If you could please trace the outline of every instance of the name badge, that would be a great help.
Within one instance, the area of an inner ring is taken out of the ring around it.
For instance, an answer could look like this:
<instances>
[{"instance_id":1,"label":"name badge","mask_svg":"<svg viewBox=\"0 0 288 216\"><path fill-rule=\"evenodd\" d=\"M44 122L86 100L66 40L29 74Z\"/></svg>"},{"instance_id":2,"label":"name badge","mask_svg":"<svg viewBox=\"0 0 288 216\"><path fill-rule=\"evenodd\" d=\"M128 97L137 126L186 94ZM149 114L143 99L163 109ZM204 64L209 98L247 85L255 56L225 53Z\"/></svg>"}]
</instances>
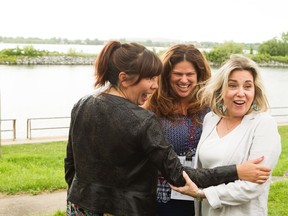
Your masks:
<instances>
[{"instance_id":1,"label":"name badge","mask_svg":"<svg viewBox=\"0 0 288 216\"><path fill-rule=\"evenodd\" d=\"M184 200L188 200L192 201L195 199L191 196L185 195L178 192L172 189L171 190L171 199ZM192 157L192 158L191 162L190 160L186 160L186 156L178 156L178 157L180 161L183 166L192 167L192 168L194 167L195 157Z\"/></svg>"}]
</instances>

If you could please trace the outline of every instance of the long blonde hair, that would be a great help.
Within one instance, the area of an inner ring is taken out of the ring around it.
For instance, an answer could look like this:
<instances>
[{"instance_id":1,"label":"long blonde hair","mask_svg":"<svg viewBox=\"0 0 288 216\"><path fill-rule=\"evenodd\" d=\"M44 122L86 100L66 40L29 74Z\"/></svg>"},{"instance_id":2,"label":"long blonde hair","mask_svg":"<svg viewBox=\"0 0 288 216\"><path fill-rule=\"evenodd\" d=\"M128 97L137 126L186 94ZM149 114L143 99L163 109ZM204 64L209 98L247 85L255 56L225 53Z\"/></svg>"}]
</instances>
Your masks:
<instances>
[{"instance_id":1,"label":"long blonde hair","mask_svg":"<svg viewBox=\"0 0 288 216\"><path fill-rule=\"evenodd\" d=\"M253 112L253 108L257 107L258 111L262 112L267 110L269 105L265 92L264 86L260 75L260 71L258 65L254 61L247 57L241 54L232 54L230 57L222 66L212 77L211 79L207 81L206 85L197 93L202 96L200 100L202 104L208 104L213 112L222 117L226 116L226 111L220 108L223 104L223 98L228 86L228 81L229 77L233 71L238 70L246 70L250 72L253 77L255 88L255 93L253 105L248 113Z\"/></svg>"}]
</instances>

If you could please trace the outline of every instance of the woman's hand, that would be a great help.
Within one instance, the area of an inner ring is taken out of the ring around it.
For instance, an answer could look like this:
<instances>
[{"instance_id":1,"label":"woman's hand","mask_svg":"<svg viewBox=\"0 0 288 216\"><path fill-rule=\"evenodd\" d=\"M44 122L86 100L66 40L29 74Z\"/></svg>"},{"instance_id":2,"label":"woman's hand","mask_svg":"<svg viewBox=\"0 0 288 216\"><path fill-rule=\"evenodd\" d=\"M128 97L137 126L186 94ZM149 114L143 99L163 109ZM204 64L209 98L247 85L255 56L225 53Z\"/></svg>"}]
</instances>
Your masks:
<instances>
[{"instance_id":1,"label":"woman's hand","mask_svg":"<svg viewBox=\"0 0 288 216\"><path fill-rule=\"evenodd\" d=\"M183 171L183 174L182 174L186 182L186 184L182 187L176 187L170 184L169 184L172 189L180 193L194 197L197 197L197 194L199 189L195 183L191 180L185 171Z\"/></svg>"},{"instance_id":2,"label":"woman's hand","mask_svg":"<svg viewBox=\"0 0 288 216\"><path fill-rule=\"evenodd\" d=\"M257 164L264 160L264 156L259 158L252 160L250 160L244 163L237 165L236 166L239 179L243 180L257 183L261 184L266 182L270 175L271 171L271 170L269 167Z\"/></svg>"}]
</instances>

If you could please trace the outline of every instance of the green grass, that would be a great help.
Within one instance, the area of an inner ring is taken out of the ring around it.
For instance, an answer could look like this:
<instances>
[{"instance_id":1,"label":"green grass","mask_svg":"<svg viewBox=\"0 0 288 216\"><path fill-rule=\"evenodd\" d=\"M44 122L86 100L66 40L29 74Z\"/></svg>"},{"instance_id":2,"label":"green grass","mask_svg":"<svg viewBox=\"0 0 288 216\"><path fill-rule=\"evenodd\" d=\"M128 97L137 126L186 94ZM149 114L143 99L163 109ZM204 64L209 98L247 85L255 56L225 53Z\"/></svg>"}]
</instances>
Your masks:
<instances>
[{"instance_id":1,"label":"green grass","mask_svg":"<svg viewBox=\"0 0 288 216\"><path fill-rule=\"evenodd\" d=\"M59 210L57 211L53 214L51 215L47 215L50 216L65 216L66 215L65 211L61 211Z\"/></svg>"},{"instance_id":2,"label":"green grass","mask_svg":"<svg viewBox=\"0 0 288 216\"><path fill-rule=\"evenodd\" d=\"M287 210L288 202L288 181L282 181L278 182L275 182L271 184L270 188L268 204L268 215L271 216L288 216L288 208ZM286 173L287 175L288 171L288 126L280 126L279 128L279 132L281 136L282 150L279 160L272 174L274 176L282 176Z\"/></svg>"},{"instance_id":3,"label":"green grass","mask_svg":"<svg viewBox=\"0 0 288 216\"><path fill-rule=\"evenodd\" d=\"M283 176L288 169L288 126L280 126L279 128L279 132L281 136L282 150L282 151L277 164L273 171L272 175L275 176Z\"/></svg>"},{"instance_id":4,"label":"green grass","mask_svg":"<svg viewBox=\"0 0 288 216\"><path fill-rule=\"evenodd\" d=\"M12 145L2 146L2 155L0 159L0 193L8 194L25 193L37 194L44 191L53 191L66 188L66 184L64 178L64 159L66 146L66 142L55 142L51 143L35 144Z\"/></svg>"},{"instance_id":5,"label":"green grass","mask_svg":"<svg viewBox=\"0 0 288 216\"><path fill-rule=\"evenodd\" d=\"M50 143L29 144L17 145L7 145L1 147L2 154L0 158L0 193L5 194L15 194L24 193L37 194L43 192L49 192L67 188L64 178L64 161L66 145L66 142L52 142ZM272 182L270 189L268 206L269 212L269 216L288 216L288 209L287 211L288 201L287 197L288 191L288 181ZM288 170L288 126L280 126L279 131L281 136L282 150L279 160L273 172L273 176L283 176ZM57 211L52 216L60 216L65 215L65 212Z\"/></svg>"},{"instance_id":6,"label":"green grass","mask_svg":"<svg viewBox=\"0 0 288 216\"><path fill-rule=\"evenodd\" d=\"M287 197L288 191L288 181L281 181L279 182L275 182L270 185L269 199L268 202L268 215L271 216L288 216L288 208L287 210L288 204L288 195Z\"/></svg>"}]
</instances>

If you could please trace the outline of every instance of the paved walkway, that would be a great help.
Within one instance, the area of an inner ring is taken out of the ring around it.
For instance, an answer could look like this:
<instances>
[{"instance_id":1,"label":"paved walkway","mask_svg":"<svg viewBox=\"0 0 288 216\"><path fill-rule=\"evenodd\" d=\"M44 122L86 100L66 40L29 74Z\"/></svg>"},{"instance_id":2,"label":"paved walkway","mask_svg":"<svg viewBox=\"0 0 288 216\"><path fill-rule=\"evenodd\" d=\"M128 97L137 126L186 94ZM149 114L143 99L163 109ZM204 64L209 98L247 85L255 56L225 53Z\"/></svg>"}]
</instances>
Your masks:
<instances>
[{"instance_id":1,"label":"paved walkway","mask_svg":"<svg viewBox=\"0 0 288 216\"><path fill-rule=\"evenodd\" d=\"M57 191L57 192L41 194L39 195L11 195L13 196L0 195L0 216L45 216L51 214L53 214L59 210L61 211L65 211L66 205L66 191Z\"/></svg>"}]
</instances>

